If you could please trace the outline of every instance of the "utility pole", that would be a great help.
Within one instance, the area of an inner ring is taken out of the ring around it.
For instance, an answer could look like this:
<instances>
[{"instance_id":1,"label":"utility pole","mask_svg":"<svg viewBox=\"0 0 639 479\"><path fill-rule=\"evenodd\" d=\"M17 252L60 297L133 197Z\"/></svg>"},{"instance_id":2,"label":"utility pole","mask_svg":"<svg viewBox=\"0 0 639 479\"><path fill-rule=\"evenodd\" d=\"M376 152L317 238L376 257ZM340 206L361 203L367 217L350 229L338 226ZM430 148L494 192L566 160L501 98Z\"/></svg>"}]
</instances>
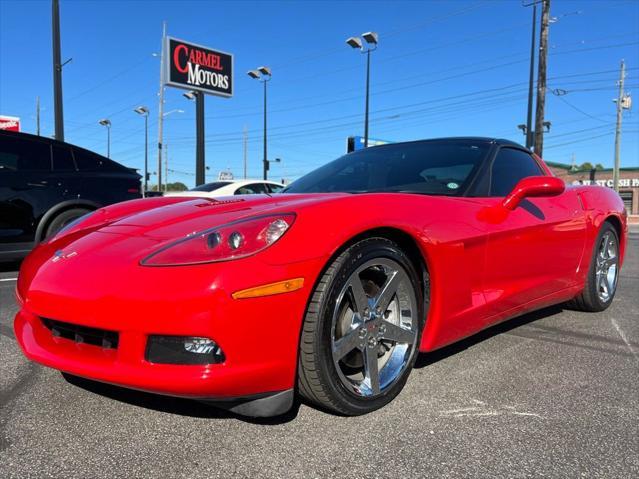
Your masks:
<instances>
[{"instance_id":1,"label":"utility pole","mask_svg":"<svg viewBox=\"0 0 639 479\"><path fill-rule=\"evenodd\" d=\"M63 103L62 100L62 70L61 55L60 32L59 0L52 0L52 34L53 56L54 109L55 131L55 140L64 141Z\"/></svg>"},{"instance_id":2,"label":"utility pole","mask_svg":"<svg viewBox=\"0 0 639 479\"><path fill-rule=\"evenodd\" d=\"M246 125L244 126L243 137L243 175L244 179L247 179L247 148L248 134Z\"/></svg>"},{"instance_id":3,"label":"utility pole","mask_svg":"<svg viewBox=\"0 0 639 479\"><path fill-rule=\"evenodd\" d=\"M532 149L533 143L533 133L532 118L533 100L534 78L535 56L536 26L537 8L537 4L541 0L535 0L532 4L533 10L532 15L532 33L530 55L529 80L527 114L526 129L525 134L526 138L525 145L527 149ZM531 4L527 4L526 6L530 6Z\"/></svg>"},{"instance_id":4,"label":"utility pole","mask_svg":"<svg viewBox=\"0 0 639 479\"><path fill-rule=\"evenodd\" d=\"M39 137L40 135L40 98L38 95L36 98L36 132Z\"/></svg>"},{"instance_id":5,"label":"utility pole","mask_svg":"<svg viewBox=\"0 0 639 479\"><path fill-rule=\"evenodd\" d=\"M158 118L158 168L157 166L158 174L158 191L162 191L162 150L163 146L162 139L163 135L164 103L164 64L166 36L166 29L167 25L165 20L163 26L162 44L160 62L160 85L158 97L159 97Z\"/></svg>"},{"instance_id":6,"label":"utility pole","mask_svg":"<svg viewBox=\"0 0 639 479\"><path fill-rule=\"evenodd\" d=\"M168 147L168 142L166 146L165 157L165 191L168 191L169 177L168 175L169 171L168 164L169 160Z\"/></svg>"},{"instance_id":7,"label":"utility pole","mask_svg":"<svg viewBox=\"0 0 639 479\"><path fill-rule=\"evenodd\" d=\"M616 122L614 162L613 179L614 191L619 192L619 179L620 157L621 128L622 126L622 115L624 107L624 103L625 93L624 89L625 71L625 64L622 59L621 63L619 85L619 93L616 101L617 117Z\"/></svg>"},{"instance_id":8,"label":"utility pole","mask_svg":"<svg viewBox=\"0 0 639 479\"><path fill-rule=\"evenodd\" d=\"M539 62L537 88L537 94L536 113L534 133L534 150L537 155L541 157L543 153L543 140L544 118L546 89L547 67L548 39L548 32L550 12L550 0L543 0L542 5L542 15L540 39L539 54Z\"/></svg>"}]
</instances>

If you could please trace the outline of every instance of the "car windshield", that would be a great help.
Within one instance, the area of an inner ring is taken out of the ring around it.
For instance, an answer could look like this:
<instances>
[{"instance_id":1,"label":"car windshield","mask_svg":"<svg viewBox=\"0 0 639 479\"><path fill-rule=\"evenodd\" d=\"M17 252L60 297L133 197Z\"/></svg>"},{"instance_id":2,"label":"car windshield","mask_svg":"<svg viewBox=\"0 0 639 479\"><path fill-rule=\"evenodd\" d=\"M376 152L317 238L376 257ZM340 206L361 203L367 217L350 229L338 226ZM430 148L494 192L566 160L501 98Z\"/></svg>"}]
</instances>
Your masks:
<instances>
[{"instance_id":1,"label":"car windshield","mask_svg":"<svg viewBox=\"0 0 639 479\"><path fill-rule=\"evenodd\" d=\"M468 140L442 141L432 140L428 141L380 146L348 154L311 172L292 183L282 192L289 193L346 192L351 193L385 192L399 192L438 195L462 195L479 165L485 157L490 147L489 142Z\"/></svg>"},{"instance_id":2,"label":"car windshield","mask_svg":"<svg viewBox=\"0 0 639 479\"><path fill-rule=\"evenodd\" d=\"M227 185L231 183L232 182L226 181L220 181L218 182L214 182L201 185L190 190L190 191L209 192L213 191Z\"/></svg>"}]
</instances>

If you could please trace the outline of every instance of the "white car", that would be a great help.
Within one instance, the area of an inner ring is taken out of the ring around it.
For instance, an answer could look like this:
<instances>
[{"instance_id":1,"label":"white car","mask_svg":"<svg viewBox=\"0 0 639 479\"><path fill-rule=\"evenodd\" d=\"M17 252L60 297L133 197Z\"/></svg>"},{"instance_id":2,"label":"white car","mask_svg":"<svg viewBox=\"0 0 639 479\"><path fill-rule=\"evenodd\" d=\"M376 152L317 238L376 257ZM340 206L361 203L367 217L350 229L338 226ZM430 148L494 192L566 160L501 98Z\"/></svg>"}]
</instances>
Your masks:
<instances>
[{"instance_id":1,"label":"white car","mask_svg":"<svg viewBox=\"0 0 639 479\"><path fill-rule=\"evenodd\" d=\"M280 192L284 187L284 185L274 182L262 180L237 180L235 181L218 181L204 184L187 191L175 192L167 192L163 196L182 196L205 197L214 197L249 194L270 194Z\"/></svg>"}]
</instances>

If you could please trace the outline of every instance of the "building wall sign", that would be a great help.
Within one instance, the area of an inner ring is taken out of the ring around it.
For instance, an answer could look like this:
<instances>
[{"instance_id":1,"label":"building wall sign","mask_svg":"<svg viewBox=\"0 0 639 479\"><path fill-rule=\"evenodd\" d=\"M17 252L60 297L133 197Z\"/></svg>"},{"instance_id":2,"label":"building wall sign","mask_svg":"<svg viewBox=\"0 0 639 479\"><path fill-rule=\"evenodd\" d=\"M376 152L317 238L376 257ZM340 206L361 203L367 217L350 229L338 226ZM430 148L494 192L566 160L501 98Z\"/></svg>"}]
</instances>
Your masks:
<instances>
[{"instance_id":1,"label":"building wall sign","mask_svg":"<svg viewBox=\"0 0 639 479\"><path fill-rule=\"evenodd\" d=\"M591 180L576 180L571 183L574 185L593 185L604 186L612 188L614 187L613 179L602 179L593 181ZM622 188L639 188L639 178L619 178L619 186Z\"/></svg>"},{"instance_id":2,"label":"building wall sign","mask_svg":"<svg viewBox=\"0 0 639 479\"><path fill-rule=\"evenodd\" d=\"M20 118L18 117L0 115L0 130L16 131L19 132L20 130Z\"/></svg>"}]
</instances>

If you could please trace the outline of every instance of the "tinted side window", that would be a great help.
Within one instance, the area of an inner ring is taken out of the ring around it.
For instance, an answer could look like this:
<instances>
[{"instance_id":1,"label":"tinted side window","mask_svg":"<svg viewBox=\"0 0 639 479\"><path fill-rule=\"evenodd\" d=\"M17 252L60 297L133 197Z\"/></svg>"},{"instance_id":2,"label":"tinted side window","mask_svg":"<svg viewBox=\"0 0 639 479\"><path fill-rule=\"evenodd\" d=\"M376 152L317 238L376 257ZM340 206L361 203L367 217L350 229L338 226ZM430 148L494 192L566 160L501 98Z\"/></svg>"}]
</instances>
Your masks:
<instances>
[{"instance_id":1,"label":"tinted side window","mask_svg":"<svg viewBox=\"0 0 639 479\"><path fill-rule=\"evenodd\" d=\"M53 145L52 149L53 151L53 169L56 171L76 171L76 169L70 148L66 146Z\"/></svg>"},{"instance_id":2,"label":"tinted side window","mask_svg":"<svg viewBox=\"0 0 639 479\"><path fill-rule=\"evenodd\" d=\"M256 194L267 193L266 189L265 184L261 183L256 183L252 184L248 184L237 189L235 193L236 195L247 194Z\"/></svg>"},{"instance_id":3,"label":"tinted side window","mask_svg":"<svg viewBox=\"0 0 639 479\"><path fill-rule=\"evenodd\" d=\"M271 184L267 184L267 188L269 189L271 193L279 193L283 188L283 186Z\"/></svg>"},{"instance_id":4,"label":"tinted side window","mask_svg":"<svg viewBox=\"0 0 639 479\"><path fill-rule=\"evenodd\" d=\"M21 171L51 171L51 152L49 144L37 140L10 138L4 138L0 140L0 170Z\"/></svg>"},{"instance_id":5,"label":"tinted side window","mask_svg":"<svg viewBox=\"0 0 639 479\"><path fill-rule=\"evenodd\" d=\"M543 175L544 174L534 159L526 152L520 150L509 148L502 148L498 153L493 163L491 171L491 177L490 196L506 196L520 180L526 177Z\"/></svg>"},{"instance_id":6,"label":"tinted side window","mask_svg":"<svg viewBox=\"0 0 639 479\"><path fill-rule=\"evenodd\" d=\"M88 151L77 148L73 148L73 154L77 167L79 171L122 171L123 167L115 162Z\"/></svg>"},{"instance_id":7,"label":"tinted side window","mask_svg":"<svg viewBox=\"0 0 639 479\"><path fill-rule=\"evenodd\" d=\"M75 149L73 153L77 166L78 170L83 171L98 171L102 169L102 161L100 157L92 154L83 150Z\"/></svg>"}]
</instances>

